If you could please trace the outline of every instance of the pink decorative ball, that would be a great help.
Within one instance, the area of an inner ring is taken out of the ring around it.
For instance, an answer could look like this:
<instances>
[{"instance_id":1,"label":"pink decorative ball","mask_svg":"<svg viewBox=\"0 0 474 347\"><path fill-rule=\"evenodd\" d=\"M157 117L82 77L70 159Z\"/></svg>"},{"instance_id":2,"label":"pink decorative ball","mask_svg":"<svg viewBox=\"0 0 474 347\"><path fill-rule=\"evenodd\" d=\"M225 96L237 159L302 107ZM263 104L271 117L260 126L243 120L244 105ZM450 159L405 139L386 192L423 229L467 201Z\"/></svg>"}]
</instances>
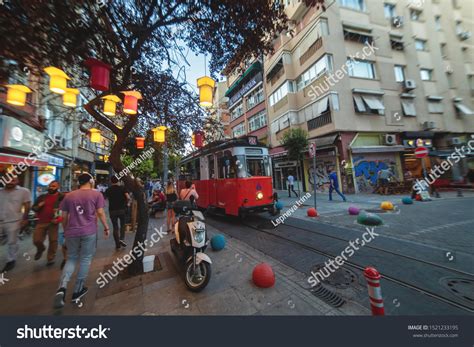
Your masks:
<instances>
[{"instance_id":1,"label":"pink decorative ball","mask_svg":"<svg viewBox=\"0 0 474 347\"><path fill-rule=\"evenodd\" d=\"M360 211L360 209L354 206L350 206L348 209L348 213L351 215L359 215Z\"/></svg>"},{"instance_id":2,"label":"pink decorative ball","mask_svg":"<svg viewBox=\"0 0 474 347\"><path fill-rule=\"evenodd\" d=\"M254 269L252 274L252 278L255 285L262 288L267 288L272 287L275 283L275 276L273 271L270 265L266 263L259 263Z\"/></svg>"}]
</instances>

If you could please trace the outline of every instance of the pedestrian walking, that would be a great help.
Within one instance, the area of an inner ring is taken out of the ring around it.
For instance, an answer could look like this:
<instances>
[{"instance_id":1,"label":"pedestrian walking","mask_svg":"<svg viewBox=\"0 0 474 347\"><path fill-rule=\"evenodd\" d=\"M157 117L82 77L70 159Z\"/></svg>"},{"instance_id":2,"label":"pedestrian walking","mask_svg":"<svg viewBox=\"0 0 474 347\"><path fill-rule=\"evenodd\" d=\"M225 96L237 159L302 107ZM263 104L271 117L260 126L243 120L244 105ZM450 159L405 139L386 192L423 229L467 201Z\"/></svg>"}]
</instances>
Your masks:
<instances>
[{"instance_id":1,"label":"pedestrian walking","mask_svg":"<svg viewBox=\"0 0 474 347\"><path fill-rule=\"evenodd\" d=\"M180 200L187 200L192 202L196 201L199 197L199 196L192 182L188 180L188 181L185 182L185 188L180 191Z\"/></svg>"},{"instance_id":2,"label":"pedestrian walking","mask_svg":"<svg viewBox=\"0 0 474 347\"><path fill-rule=\"evenodd\" d=\"M378 173L378 180L380 184L380 186L377 190L380 194L386 195L388 194L390 179L394 178L395 180L395 176L389 167L384 169L381 169Z\"/></svg>"},{"instance_id":3,"label":"pedestrian walking","mask_svg":"<svg viewBox=\"0 0 474 347\"><path fill-rule=\"evenodd\" d=\"M80 299L86 294L88 290L85 284L91 263L96 249L98 226L97 217L100 220L104 228L104 235L106 239L109 235L109 229L104 210L105 203L102 193L94 189L95 182L93 176L88 173L83 173L78 177L79 189L67 194L60 206L62 213L62 222L65 233L65 240L68 252L68 257L61 276L59 284L59 288L56 293L54 303L54 308L63 308L67 285L75 270L77 261L79 263L79 267L72 297L72 301L74 302Z\"/></svg>"},{"instance_id":4,"label":"pedestrian walking","mask_svg":"<svg viewBox=\"0 0 474 347\"><path fill-rule=\"evenodd\" d=\"M332 201L332 192L334 191L342 198L344 202L347 201L345 196L340 192L339 187L338 177L336 172L332 169L329 169L329 179L330 183L329 192L329 201Z\"/></svg>"},{"instance_id":5,"label":"pedestrian walking","mask_svg":"<svg viewBox=\"0 0 474 347\"><path fill-rule=\"evenodd\" d=\"M7 262L2 271L2 273L12 270L15 266L18 251L19 247L18 242L18 236L21 228L28 224L28 215L31 203L31 192L26 188L19 186L19 181L17 176L10 176L9 183L5 182L5 188L0 188L0 234L6 233L7 237L8 252L7 255Z\"/></svg>"},{"instance_id":6,"label":"pedestrian walking","mask_svg":"<svg viewBox=\"0 0 474 347\"><path fill-rule=\"evenodd\" d=\"M168 233L172 232L175 221L175 214L173 209L173 205L174 203L178 198L174 184L172 181L168 181L166 189L166 196L167 218L167 231Z\"/></svg>"},{"instance_id":7,"label":"pedestrian walking","mask_svg":"<svg viewBox=\"0 0 474 347\"><path fill-rule=\"evenodd\" d=\"M37 250L34 259L37 260L41 259L43 253L46 249L44 243L47 236L48 240L47 266L54 265L58 245L58 232L60 220L58 212L60 203L65 195L59 192L60 185L58 181L52 181L48 187L48 192L38 197L32 208L36 213L38 220L33 235L33 242Z\"/></svg>"},{"instance_id":8,"label":"pedestrian walking","mask_svg":"<svg viewBox=\"0 0 474 347\"><path fill-rule=\"evenodd\" d=\"M294 183L295 179L291 172L288 176L287 178L287 182L288 190L289 197L291 197L291 190L298 198L298 195L296 191L294 189Z\"/></svg>"},{"instance_id":9,"label":"pedestrian walking","mask_svg":"<svg viewBox=\"0 0 474 347\"><path fill-rule=\"evenodd\" d=\"M113 229L113 235L117 251L122 247L125 248L127 245L124 240L125 236L125 230L126 226L125 219L127 211L128 206L130 201L130 195L126 192L125 187L119 184L119 180L115 176L111 176L111 185L105 192L105 196L109 202L109 215L112 223Z\"/></svg>"}]
</instances>

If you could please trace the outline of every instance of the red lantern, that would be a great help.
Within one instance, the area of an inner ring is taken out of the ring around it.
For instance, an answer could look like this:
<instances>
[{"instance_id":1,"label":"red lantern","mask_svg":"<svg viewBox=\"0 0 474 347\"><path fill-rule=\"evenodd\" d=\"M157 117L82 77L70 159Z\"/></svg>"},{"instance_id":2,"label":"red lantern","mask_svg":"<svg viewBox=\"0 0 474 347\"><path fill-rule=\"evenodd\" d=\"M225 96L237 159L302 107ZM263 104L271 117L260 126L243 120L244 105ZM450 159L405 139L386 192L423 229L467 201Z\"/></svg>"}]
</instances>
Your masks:
<instances>
[{"instance_id":1,"label":"red lantern","mask_svg":"<svg viewBox=\"0 0 474 347\"><path fill-rule=\"evenodd\" d=\"M136 148L139 149L143 149L145 146L145 138L143 137L136 137Z\"/></svg>"},{"instance_id":2,"label":"red lantern","mask_svg":"<svg viewBox=\"0 0 474 347\"><path fill-rule=\"evenodd\" d=\"M128 114L133 115L137 114L138 100L142 99L141 93L137 91L124 91L122 92L125 96L124 101L123 111Z\"/></svg>"},{"instance_id":3,"label":"red lantern","mask_svg":"<svg viewBox=\"0 0 474 347\"><path fill-rule=\"evenodd\" d=\"M111 66L93 58L89 58L85 61L85 65L90 68L90 87L97 90L101 91L105 91L109 89L110 75Z\"/></svg>"},{"instance_id":4,"label":"red lantern","mask_svg":"<svg viewBox=\"0 0 474 347\"><path fill-rule=\"evenodd\" d=\"M194 134L194 146L198 148L199 148L203 147L204 135L202 131L195 131Z\"/></svg>"}]
</instances>

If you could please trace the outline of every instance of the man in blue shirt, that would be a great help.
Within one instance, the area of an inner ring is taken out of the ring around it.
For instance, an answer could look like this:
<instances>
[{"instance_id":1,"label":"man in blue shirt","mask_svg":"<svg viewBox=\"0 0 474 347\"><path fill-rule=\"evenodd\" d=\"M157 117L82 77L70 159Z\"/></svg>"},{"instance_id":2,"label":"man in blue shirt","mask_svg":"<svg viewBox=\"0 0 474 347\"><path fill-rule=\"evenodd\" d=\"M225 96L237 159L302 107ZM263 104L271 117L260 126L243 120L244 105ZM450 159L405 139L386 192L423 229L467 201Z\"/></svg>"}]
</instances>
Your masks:
<instances>
[{"instance_id":1,"label":"man in blue shirt","mask_svg":"<svg viewBox=\"0 0 474 347\"><path fill-rule=\"evenodd\" d=\"M330 182L329 195L329 200L332 201L332 194L333 190L342 198L344 202L346 201L346 197L340 192L338 188L339 188L338 184L338 178L337 174L333 169L329 169L329 178Z\"/></svg>"}]
</instances>

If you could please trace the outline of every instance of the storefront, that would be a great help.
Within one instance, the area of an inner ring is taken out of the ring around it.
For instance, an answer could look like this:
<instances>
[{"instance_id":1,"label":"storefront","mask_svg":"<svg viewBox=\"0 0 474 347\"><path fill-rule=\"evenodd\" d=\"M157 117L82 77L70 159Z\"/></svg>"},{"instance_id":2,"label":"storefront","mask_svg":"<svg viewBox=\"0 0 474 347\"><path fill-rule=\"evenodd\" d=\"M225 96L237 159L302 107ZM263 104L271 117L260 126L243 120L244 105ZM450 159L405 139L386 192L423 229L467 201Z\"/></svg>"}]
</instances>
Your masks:
<instances>
[{"instance_id":1,"label":"storefront","mask_svg":"<svg viewBox=\"0 0 474 347\"><path fill-rule=\"evenodd\" d=\"M33 196L35 200L38 196L47 192L48 185L53 181L62 182L62 172L64 168L65 164L64 159L47 153L43 153L39 156L43 161L47 162L47 166L37 167L33 168Z\"/></svg>"},{"instance_id":2,"label":"storefront","mask_svg":"<svg viewBox=\"0 0 474 347\"><path fill-rule=\"evenodd\" d=\"M298 173L298 162L294 160L289 160L287 156L287 151L282 147L278 147L270 150L270 154L272 159L273 175L273 181L274 189L279 190L288 190L287 182L287 178L290 174L294 176L295 180L295 190L298 191L298 190L303 191L305 187L301 178L301 168Z\"/></svg>"}]
</instances>

